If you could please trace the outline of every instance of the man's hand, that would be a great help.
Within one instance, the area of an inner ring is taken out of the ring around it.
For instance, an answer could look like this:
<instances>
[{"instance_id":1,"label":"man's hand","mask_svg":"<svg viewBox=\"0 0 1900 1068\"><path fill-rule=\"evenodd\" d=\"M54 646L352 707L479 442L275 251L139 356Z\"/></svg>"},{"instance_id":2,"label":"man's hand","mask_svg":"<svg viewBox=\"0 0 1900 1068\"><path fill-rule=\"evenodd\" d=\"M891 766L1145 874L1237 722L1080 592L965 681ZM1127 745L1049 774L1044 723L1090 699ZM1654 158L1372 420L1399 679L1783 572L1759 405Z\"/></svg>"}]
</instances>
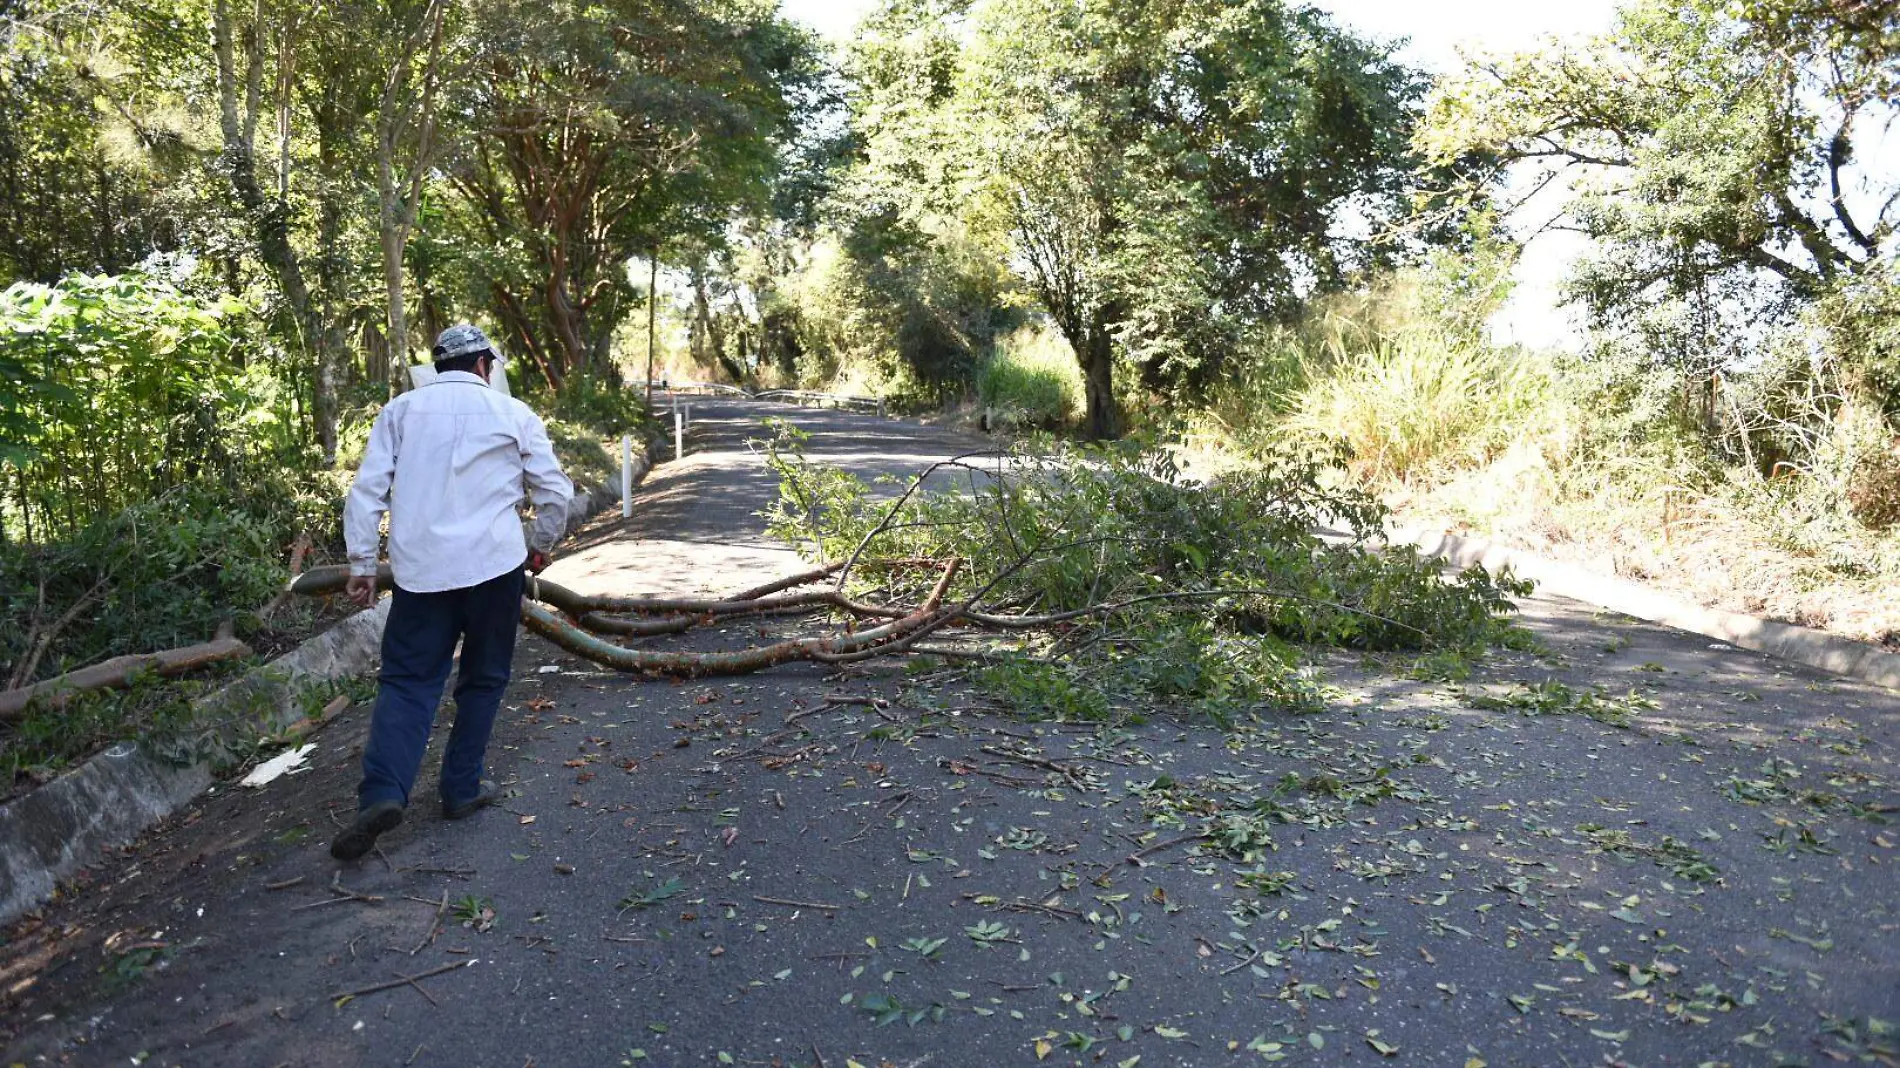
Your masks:
<instances>
[{"instance_id":1,"label":"man's hand","mask_svg":"<svg viewBox=\"0 0 1900 1068\"><path fill-rule=\"evenodd\" d=\"M360 607L367 608L373 606L377 593L377 585L375 576L362 576L352 575L348 580L345 591L346 597Z\"/></svg>"},{"instance_id":2,"label":"man's hand","mask_svg":"<svg viewBox=\"0 0 1900 1068\"><path fill-rule=\"evenodd\" d=\"M551 557L548 553L538 550L531 550L527 558L526 567L529 572L537 575L547 568L551 562Z\"/></svg>"}]
</instances>

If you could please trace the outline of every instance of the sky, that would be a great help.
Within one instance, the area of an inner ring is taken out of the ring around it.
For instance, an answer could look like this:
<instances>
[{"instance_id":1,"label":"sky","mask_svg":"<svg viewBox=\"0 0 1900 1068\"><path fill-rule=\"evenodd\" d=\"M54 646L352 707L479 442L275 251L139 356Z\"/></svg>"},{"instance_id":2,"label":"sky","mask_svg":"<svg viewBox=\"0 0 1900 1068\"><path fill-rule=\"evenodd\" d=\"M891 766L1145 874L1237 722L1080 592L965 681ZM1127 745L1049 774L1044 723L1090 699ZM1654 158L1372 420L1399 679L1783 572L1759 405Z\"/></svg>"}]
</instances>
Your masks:
<instances>
[{"instance_id":1,"label":"sky","mask_svg":"<svg viewBox=\"0 0 1900 1068\"><path fill-rule=\"evenodd\" d=\"M1568 0L1538 3L1525 0L1309 0L1355 31L1378 39L1408 39L1400 57L1433 73L1456 68L1461 49L1494 52L1520 51L1538 46L1553 35L1566 40L1608 31L1617 5L1611 0ZM1569 346L1578 336L1568 313L1556 306L1557 285L1585 246L1576 234L1546 232L1529 243L1518 270L1518 285L1511 302L1491 324L1498 339L1538 346ZM781 0L786 16L805 22L833 41L846 41L857 21L875 5L876 0Z\"/></svg>"}]
</instances>

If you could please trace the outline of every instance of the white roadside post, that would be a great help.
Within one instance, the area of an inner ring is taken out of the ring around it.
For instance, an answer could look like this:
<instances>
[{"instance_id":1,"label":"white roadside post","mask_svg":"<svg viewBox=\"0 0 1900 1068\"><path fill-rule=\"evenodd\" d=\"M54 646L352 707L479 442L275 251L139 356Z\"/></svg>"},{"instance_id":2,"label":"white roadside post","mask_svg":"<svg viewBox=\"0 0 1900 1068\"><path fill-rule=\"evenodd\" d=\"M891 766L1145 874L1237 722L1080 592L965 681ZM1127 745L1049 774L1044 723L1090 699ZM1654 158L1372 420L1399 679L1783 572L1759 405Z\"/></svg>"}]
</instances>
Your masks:
<instances>
[{"instance_id":1,"label":"white roadside post","mask_svg":"<svg viewBox=\"0 0 1900 1068\"><path fill-rule=\"evenodd\" d=\"M621 490L622 495L621 512L623 519L631 517L632 511L631 495L633 478L631 436L623 434L622 445Z\"/></svg>"},{"instance_id":2,"label":"white roadside post","mask_svg":"<svg viewBox=\"0 0 1900 1068\"><path fill-rule=\"evenodd\" d=\"M684 422L683 413L676 404L674 411L675 451L675 460L682 459L684 455Z\"/></svg>"}]
</instances>

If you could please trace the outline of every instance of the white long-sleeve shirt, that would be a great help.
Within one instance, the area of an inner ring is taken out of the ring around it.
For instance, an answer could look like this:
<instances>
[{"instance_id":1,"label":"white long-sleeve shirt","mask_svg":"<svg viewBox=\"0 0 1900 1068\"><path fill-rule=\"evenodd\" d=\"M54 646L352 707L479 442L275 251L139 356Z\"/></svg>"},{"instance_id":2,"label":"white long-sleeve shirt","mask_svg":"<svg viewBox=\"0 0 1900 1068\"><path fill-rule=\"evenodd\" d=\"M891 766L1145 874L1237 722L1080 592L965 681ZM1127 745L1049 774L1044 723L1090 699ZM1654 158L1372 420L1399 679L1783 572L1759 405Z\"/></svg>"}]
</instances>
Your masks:
<instances>
[{"instance_id":1,"label":"white long-sleeve shirt","mask_svg":"<svg viewBox=\"0 0 1900 1068\"><path fill-rule=\"evenodd\" d=\"M526 405L492 389L472 372L445 372L429 384L393 399L376 418L361 466L344 506L344 532L352 576L376 574L381 515L390 515L389 557L396 584L411 592L435 592L472 586L522 566L530 542L540 551L550 551L563 533L573 486L556 461L543 422ZM516 509L526 490L536 509L532 532L525 538Z\"/></svg>"}]
</instances>

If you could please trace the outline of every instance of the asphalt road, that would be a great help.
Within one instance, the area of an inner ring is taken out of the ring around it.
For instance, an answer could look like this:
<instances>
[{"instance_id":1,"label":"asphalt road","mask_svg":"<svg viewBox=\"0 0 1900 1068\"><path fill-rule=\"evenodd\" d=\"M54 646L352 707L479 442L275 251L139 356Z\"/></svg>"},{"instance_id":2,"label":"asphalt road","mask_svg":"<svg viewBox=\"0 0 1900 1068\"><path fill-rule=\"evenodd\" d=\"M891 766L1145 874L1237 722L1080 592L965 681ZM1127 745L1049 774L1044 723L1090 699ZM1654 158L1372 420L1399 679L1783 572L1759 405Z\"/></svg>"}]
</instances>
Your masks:
<instances>
[{"instance_id":1,"label":"asphalt road","mask_svg":"<svg viewBox=\"0 0 1900 1068\"><path fill-rule=\"evenodd\" d=\"M1221 730L1158 716L1113 728L1022 722L951 674L880 669L839 677L806 665L712 685L625 680L525 638L491 768L515 792L504 807L452 825L422 807L365 863L338 868L325 846L348 812L366 711L355 709L321 735L310 771L254 792L226 786L8 937L1 973L11 1063L238 1065L719 1065L873 1066L1344 1064L1483 1065L1896 1063L1900 1058L1900 833L1894 695L1567 603L1532 597L1523 608L1542 653L1499 653L1461 682L1411 680L1348 654L1315 653L1339 693L1326 712ZM596 523L557 566L561 581L623 591L737 588L797 565L755 517L776 491L745 440L758 432L754 406L704 403L692 455L653 473L631 520ZM910 423L783 410L814 433L811 454L865 473L909 470L971 442ZM1217 842L1191 836L1210 817L1226 832ZM827 704L828 694L888 704Z\"/></svg>"}]
</instances>

